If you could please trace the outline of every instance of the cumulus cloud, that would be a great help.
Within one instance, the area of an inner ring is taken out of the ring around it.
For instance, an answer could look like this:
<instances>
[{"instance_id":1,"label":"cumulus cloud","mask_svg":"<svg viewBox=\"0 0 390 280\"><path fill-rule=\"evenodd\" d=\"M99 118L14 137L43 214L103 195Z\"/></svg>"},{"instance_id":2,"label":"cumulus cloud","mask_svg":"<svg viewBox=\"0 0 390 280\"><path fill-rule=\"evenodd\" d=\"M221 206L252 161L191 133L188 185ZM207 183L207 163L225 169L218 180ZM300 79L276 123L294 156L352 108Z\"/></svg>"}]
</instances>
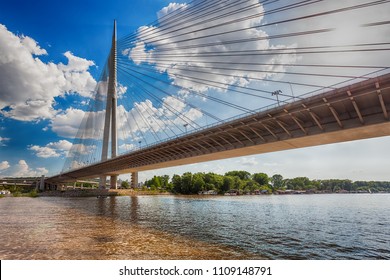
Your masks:
<instances>
[{"instance_id":1,"label":"cumulus cloud","mask_svg":"<svg viewBox=\"0 0 390 280\"><path fill-rule=\"evenodd\" d=\"M164 17L168 14L175 11L180 10L182 10L181 11L186 9L188 5L185 3L179 4L181 3L171 3L166 7L165 7L158 12L157 14L160 19Z\"/></svg>"},{"instance_id":2,"label":"cumulus cloud","mask_svg":"<svg viewBox=\"0 0 390 280\"><path fill-rule=\"evenodd\" d=\"M20 35L20 41L21 43L31 54L36 55L47 55L47 51L43 49L40 48L36 41L31 38L27 36L22 35L21 37Z\"/></svg>"},{"instance_id":3,"label":"cumulus cloud","mask_svg":"<svg viewBox=\"0 0 390 280\"><path fill-rule=\"evenodd\" d=\"M153 131L155 133L162 132L169 129L174 129L183 125L189 122L193 122L199 119L203 116L203 113L197 109L188 107L184 102L179 99L171 97L163 98L163 102L160 107L156 107L153 102L147 99L144 101L134 103L134 108L127 112L123 106L118 106L119 118L119 122L123 125L117 129L123 129L130 128L131 132L134 134L138 132L144 133Z\"/></svg>"},{"instance_id":4,"label":"cumulus cloud","mask_svg":"<svg viewBox=\"0 0 390 280\"><path fill-rule=\"evenodd\" d=\"M3 161L1 162L0 163L0 171L2 171L8 169L10 166L8 161Z\"/></svg>"},{"instance_id":5,"label":"cumulus cloud","mask_svg":"<svg viewBox=\"0 0 390 280\"><path fill-rule=\"evenodd\" d=\"M105 113L104 111L96 112L86 112L80 109L68 108L68 109L56 115L50 122L50 126L53 132L54 132L59 136L67 138L96 138L100 135L102 135L102 131L92 129L100 126L100 130L103 130L103 126ZM84 122L82 135L77 135L79 129L82 122ZM92 125L97 122L97 125ZM89 127L88 130L87 123Z\"/></svg>"},{"instance_id":6,"label":"cumulus cloud","mask_svg":"<svg viewBox=\"0 0 390 280\"><path fill-rule=\"evenodd\" d=\"M68 155L68 157L75 157L88 155L92 153L97 149L96 145L75 144L73 144L70 149Z\"/></svg>"},{"instance_id":7,"label":"cumulus cloud","mask_svg":"<svg viewBox=\"0 0 390 280\"><path fill-rule=\"evenodd\" d=\"M117 94L117 98L119 99L123 97L123 96L127 91L128 87L125 86L119 83L118 83L116 92Z\"/></svg>"},{"instance_id":8,"label":"cumulus cloud","mask_svg":"<svg viewBox=\"0 0 390 280\"><path fill-rule=\"evenodd\" d=\"M68 60L67 64L60 63L56 64L52 62L45 63L38 56L47 55L47 51L41 48L33 38L24 35L18 36L7 30L6 26L0 24L0 83L2 86L0 97L0 113L6 117L18 120L27 121L34 121L42 119L50 119L59 112L53 108L55 97L76 93L85 97L89 97L96 86L96 82L88 71L90 67L94 65L94 62L76 56L67 51L64 55Z\"/></svg>"},{"instance_id":9,"label":"cumulus cloud","mask_svg":"<svg viewBox=\"0 0 390 280\"><path fill-rule=\"evenodd\" d=\"M40 167L34 169L34 168L29 167L29 166L25 160L19 160L18 164L13 167L14 171L12 172L11 176L18 177L39 177L39 176L48 174L48 170L46 168Z\"/></svg>"},{"instance_id":10,"label":"cumulus cloud","mask_svg":"<svg viewBox=\"0 0 390 280\"><path fill-rule=\"evenodd\" d=\"M248 63L254 62L252 56L235 55L228 58L214 55L203 55L206 53L215 54L231 53L249 50L254 51L287 48L282 45L275 46L271 44L267 33L259 28L252 28L264 21L264 6L257 0L252 0L233 3L205 4L208 0L204 1L194 0L191 5L179 4L171 4L158 12L159 26L143 26L138 29L138 37L133 46L121 52L137 65L144 63L154 65L159 72L166 72L174 84L193 91L204 92L210 89L225 91L232 85L246 86L255 79L271 78L277 72L284 72L286 67L282 64L294 63L297 59L296 54L285 54L281 52L277 55L258 58L259 65L248 67ZM213 5L213 13L204 12L201 17L196 13L190 13L190 7L198 5ZM173 16L174 21L169 14L179 9L178 16ZM211 70L203 72L202 69Z\"/></svg>"},{"instance_id":11,"label":"cumulus cloud","mask_svg":"<svg viewBox=\"0 0 390 280\"><path fill-rule=\"evenodd\" d=\"M139 132L142 133L153 131L157 133L163 131L169 127L180 126L188 122L195 121L203 116L202 112L194 108L189 108L184 102L177 98L171 97L165 97L163 102L159 107L155 106L151 100L147 99L141 102L135 102L129 111L122 105L117 106L117 131L126 131L126 133L118 133L118 139L123 140ZM82 110L73 108L69 108L53 117L49 125L54 133L62 137L68 138L87 139L93 139L97 140L102 139L104 126L105 110L94 112L86 112ZM79 130L80 126L83 129Z\"/></svg>"},{"instance_id":12,"label":"cumulus cloud","mask_svg":"<svg viewBox=\"0 0 390 280\"><path fill-rule=\"evenodd\" d=\"M177 98L171 97L173 96L169 96L163 99L162 112L167 116L173 116L174 114L174 112L176 111L181 112L184 110L187 105L181 100ZM176 110L175 111L173 111L172 109Z\"/></svg>"},{"instance_id":13,"label":"cumulus cloud","mask_svg":"<svg viewBox=\"0 0 390 280\"><path fill-rule=\"evenodd\" d=\"M51 142L45 146L31 145L27 148L30 150L34 152L37 157L44 158L55 158L67 155L72 146L72 143L66 140L61 140L57 142Z\"/></svg>"},{"instance_id":14,"label":"cumulus cloud","mask_svg":"<svg viewBox=\"0 0 390 280\"><path fill-rule=\"evenodd\" d=\"M35 145L31 146L28 149L35 152L37 157L43 158L47 158L58 157L61 155L54 149L49 147L42 147Z\"/></svg>"}]
</instances>

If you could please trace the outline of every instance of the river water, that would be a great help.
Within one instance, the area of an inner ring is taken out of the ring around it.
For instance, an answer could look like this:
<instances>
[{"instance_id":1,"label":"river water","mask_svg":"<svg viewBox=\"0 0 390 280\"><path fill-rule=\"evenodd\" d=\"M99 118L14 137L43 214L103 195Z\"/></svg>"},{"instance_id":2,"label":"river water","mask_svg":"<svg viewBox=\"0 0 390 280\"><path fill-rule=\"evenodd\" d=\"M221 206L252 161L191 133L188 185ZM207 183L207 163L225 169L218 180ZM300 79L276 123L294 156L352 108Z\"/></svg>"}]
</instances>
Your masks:
<instances>
[{"instance_id":1,"label":"river water","mask_svg":"<svg viewBox=\"0 0 390 280\"><path fill-rule=\"evenodd\" d=\"M224 197L147 196L96 198L66 198L52 197L30 198L0 198L0 259L7 259L390 259L390 194L322 194L318 195L254 196Z\"/></svg>"}]
</instances>

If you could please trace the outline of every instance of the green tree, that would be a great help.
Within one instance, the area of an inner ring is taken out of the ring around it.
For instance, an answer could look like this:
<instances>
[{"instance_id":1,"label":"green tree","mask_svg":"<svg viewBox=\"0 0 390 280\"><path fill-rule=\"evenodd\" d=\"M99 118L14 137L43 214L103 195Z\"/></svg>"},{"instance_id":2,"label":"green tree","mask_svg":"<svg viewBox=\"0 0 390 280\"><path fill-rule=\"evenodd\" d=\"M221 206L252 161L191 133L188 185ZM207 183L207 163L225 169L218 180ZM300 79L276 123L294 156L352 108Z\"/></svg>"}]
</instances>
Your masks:
<instances>
[{"instance_id":1,"label":"green tree","mask_svg":"<svg viewBox=\"0 0 390 280\"><path fill-rule=\"evenodd\" d=\"M269 180L270 180L267 174L263 173L254 173L252 177L254 181L258 183L258 184L262 186L263 185L267 185L269 184Z\"/></svg>"},{"instance_id":2,"label":"green tree","mask_svg":"<svg viewBox=\"0 0 390 280\"><path fill-rule=\"evenodd\" d=\"M191 190L191 193L199 193L199 192L204 190L205 188L204 174L202 173L195 173L193 176L193 182Z\"/></svg>"},{"instance_id":3,"label":"green tree","mask_svg":"<svg viewBox=\"0 0 390 280\"><path fill-rule=\"evenodd\" d=\"M124 189L129 189L130 187L130 185L128 181L126 180L124 181L122 181L121 184L121 188Z\"/></svg>"},{"instance_id":4,"label":"green tree","mask_svg":"<svg viewBox=\"0 0 390 280\"><path fill-rule=\"evenodd\" d=\"M191 194L192 192L193 180L193 176L191 172L187 172L183 174L181 178L181 193L184 194Z\"/></svg>"},{"instance_id":5,"label":"green tree","mask_svg":"<svg viewBox=\"0 0 390 280\"><path fill-rule=\"evenodd\" d=\"M169 175L164 175L160 177L161 182L162 186L163 187L167 188L169 185L169 179L170 179Z\"/></svg>"},{"instance_id":6,"label":"green tree","mask_svg":"<svg viewBox=\"0 0 390 280\"><path fill-rule=\"evenodd\" d=\"M256 190L260 189L260 185L255 181L253 180L247 180L243 181L243 188L246 193L252 193Z\"/></svg>"},{"instance_id":7,"label":"green tree","mask_svg":"<svg viewBox=\"0 0 390 280\"><path fill-rule=\"evenodd\" d=\"M146 181L145 184L148 187L153 190L160 189L161 189L162 185L162 181L160 176L155 176L151 179Z\"/></svg>"},{"instance_id":8,"label":"green tree","mask_svg":"<svg viewBox=\"0 0 390 280\"><path fill-rule=\"evenodd\" d=\"M302 190L306 189L306 187L311 185L311 182L309 178L305 177L295 177L297 178L290 179L288 180L287 185L288 189L298 190Z\"/></svg>"},{"instance_id":9,"label":"green tree","mask_svg":"<svg viewBox=\"0 0 390 280\"><path fill-rule=\"evenodd\" d=\"M176 175L173 175L172 180L172 188L173 192L178 193L182 193L182 185L181 187L182 183L181 177L182 176L174 174Z\"/></svg>"},{"instance_id":10,"label":"green tree","mask_svg":"<svg viewBox=\"0 0 390 280\"><path fill-rule=\"evenodd\" d=\"M272 176L270 180L273 188L275 190L279 189L283 189L285 186L285 182L282 175L278 174L276 174Z\"/></svg>"},{"instance_id":11,"label":"green tree","mask_svg":"<svg viewBox=\"0 0 390 280\"><path fill-rule=\"evenodd\" d=\"M204 177L204 180L206 184L206 190L215 190L219 192L221 192L222 187L224 183L224 176L209 172L210 173L206 173Z\"/></svg>"},{"instance_id":12,"label":"green tree","mask_svg":"<svg viewBox=\"0 0 390 280\"><path fill-rule=\"evenodd\" d=\"M220 190L221 193L224 193L230 190L235 188L235 178L232 176L224 176L223 178L223 182L222 186Z\"/></svg>"},{"instance_id":13,"label":"green tree","mask_svg":"<svg viewBox=\"0 0 390 280\"><path fill-rule=\"evenodd\" d=\"M250 179L251 175L249 172L245 171L230 171L226 173L225 172L225 176L229 176L238 177L242 180L246 180Z\"/></svg>"},{"instance_id":14,"label":"green tree","mask_svg":"<svg viewBox=\"0 0 390 280\"><path fill-rule=\"evenodd\" d=\"M234 179L234 189L241 190L243 189L245 185L245 181L240 178L241 177L235 176Z\"/></svg>"}]
</instances>

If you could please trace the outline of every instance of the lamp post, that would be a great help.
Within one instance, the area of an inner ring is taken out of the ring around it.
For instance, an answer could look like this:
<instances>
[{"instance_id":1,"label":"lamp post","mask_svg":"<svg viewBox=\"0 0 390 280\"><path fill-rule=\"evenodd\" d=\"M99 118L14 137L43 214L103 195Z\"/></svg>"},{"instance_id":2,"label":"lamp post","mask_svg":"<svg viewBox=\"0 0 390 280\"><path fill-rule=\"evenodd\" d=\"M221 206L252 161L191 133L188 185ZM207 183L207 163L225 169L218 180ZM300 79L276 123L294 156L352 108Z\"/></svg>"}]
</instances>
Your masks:
<instances>
[{"instance_id":1,"label":"lamp post","mask_svg":"<svg viewBox=\"0 0 390 280\"><path fill-rule=\"evenodd\" d=\"M277 100L278 106L280 106L279 97L277 96L283 92L281 90L277 90L273 92L272 91L272 96L276 96Z\"/></svg>"}]
</instances>

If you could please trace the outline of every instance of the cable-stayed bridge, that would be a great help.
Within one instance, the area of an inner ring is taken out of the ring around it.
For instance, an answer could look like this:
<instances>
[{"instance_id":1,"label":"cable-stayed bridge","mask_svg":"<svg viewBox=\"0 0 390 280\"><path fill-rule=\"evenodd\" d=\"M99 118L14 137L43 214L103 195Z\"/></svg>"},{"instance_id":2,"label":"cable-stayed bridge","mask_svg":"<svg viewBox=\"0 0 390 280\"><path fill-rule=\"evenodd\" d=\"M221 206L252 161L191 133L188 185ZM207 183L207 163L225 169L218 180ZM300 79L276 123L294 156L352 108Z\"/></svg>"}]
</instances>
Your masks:
<instances>
[{"instance_id":1,"label":"cable-stayed bridge","mask_svg":"<svg viewBox=\"0 0 390 280\"><path fill-rule=\"evenodd\" d=\"M205 0L173 5L160 12L158 21L140 28L135 32L117 40L115 24L111 51L95 91L89 100L89 104L61 174L48 178L48 182L54 183L100 177L101 185L105 185L106 176L110 176L112 188L116 185L116 175L131 173L135 184L138 171L275 151L390 135L389 111L390 105L389 42L389 22L387 17L390 1L358 1L326 4L322 1L215 1ZM376 11L375 17L359 17Z\"/></svg>"}]
</instances>

